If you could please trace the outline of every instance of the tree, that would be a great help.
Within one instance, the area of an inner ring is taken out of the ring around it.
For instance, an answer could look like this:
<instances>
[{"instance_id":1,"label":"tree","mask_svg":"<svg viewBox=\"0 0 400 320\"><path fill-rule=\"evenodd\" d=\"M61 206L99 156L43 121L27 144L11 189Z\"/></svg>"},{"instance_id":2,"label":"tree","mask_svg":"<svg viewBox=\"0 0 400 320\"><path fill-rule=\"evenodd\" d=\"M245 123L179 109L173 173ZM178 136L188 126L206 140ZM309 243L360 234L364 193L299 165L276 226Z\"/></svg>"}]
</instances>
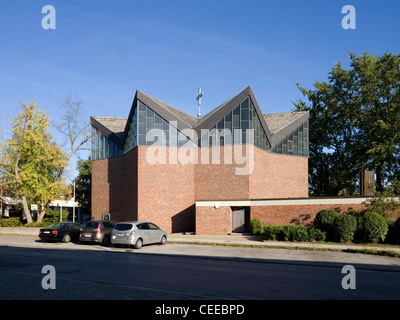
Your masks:
<instances>
[{"instance_id":1,"label":"tree","mask_svg":"<svg viewBox=\"0 0 400 320\"><path fill-rule=\"evenodd\" d=\"M48 130L50 119L44 112L36 108L37 104L33 101L28 107L25 103L21 104L22 112L18 113L16 117L12 122L12 136L9 140L0 142L0 180L7 190L15 199L19 199L23 206L23 210L28 223L32 222L32 216L28 204L38 204L40 209L38 216L37 221L41 222L52 199L65 192L65 185L60 178L60 173L64 168L66 164L65 155L59 147L57 146Z\"/></svg>"},{"instance_id":2,"label":"tree","mask_svg":"<svg viewBox=\"0 0 400 320\"><path fill-rule=\"evenodd\" d=\"M82 209L85 213L91 213L91 162L90 158L86 160L80 159L77 161L77 165L78 175L76 179L76 200L79 204Z\"/></svg>"},{"instance_id":3,"label":"tree","mask_svg":"<svg viewBox=\"0 0 400 320\"><path fill-rule=\"evenodd\" d=\"M66 140L66 150L65 152L67 156L66 160L67 164L75 154L79 151L84 149L86 143L91 139L92 135L90 132L90 124L83 115L83 109L82 102L77 96L74 100L69 92L62 102L61 108L63 111L63 118L59 124L54 124L54 126Z\"/></svg>"},{"instance_id":4,"label":"tree","mask_svg":"<svg viewBox=\"0 0 400 320\"><path fill-rule=\"evenodd\" d=\"M387 53L380 57L365 53L358 57L350 52L350 69L345 71L340 62L336 63L329 73L328 82L315 82L315 90L307 90L297 84L304 96L308 98L309 105L301 100L294 104L296 110L310 110L310 173L311 194L318 196L333 196L343 194L349 195L355 194L358 174L361 169L376 171L376 187L377 191L384 191L385 180L392 180L400 176L400 170L398 160L400 153L400 56Z\"/></svg>"}]
</instances>

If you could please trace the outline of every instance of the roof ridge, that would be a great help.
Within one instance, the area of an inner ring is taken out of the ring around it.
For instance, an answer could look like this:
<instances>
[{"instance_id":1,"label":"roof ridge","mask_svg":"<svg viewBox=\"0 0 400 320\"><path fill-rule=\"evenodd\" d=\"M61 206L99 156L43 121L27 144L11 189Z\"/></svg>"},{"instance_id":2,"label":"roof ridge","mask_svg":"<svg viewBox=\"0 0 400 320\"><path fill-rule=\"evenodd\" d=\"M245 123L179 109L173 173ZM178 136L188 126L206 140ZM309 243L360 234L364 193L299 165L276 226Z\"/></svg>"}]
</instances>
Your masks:
<instances>
[{"instance_id":1,"label":"roof ridge","mask_svg":"<svg viewBox=\"0 0 400 320\"><path fill-rule=\"evenodd\" d=\"M245 90L251 86L248 86L242 90L238 93L233 96L220 105L209 112L201 118L199 119L197 124L195 125L197 126L199 125L207 119L224 106Z\"/></svg>"},{"instance_id":2,"label":"roof ridge","mask_svg":"<svg viewBox=\"0 0 400 320\"><path fill-rule=\"evenodd\" d=\"M138 89L141 93L149 98L158 105L169 112L173 114L181 120L191 127L193 127L196 125L197 125L197 118L177 108L172 106L169 104L150 95ZM189 117L190 118L192 118L193 122L196 122L196 123L193 124L189 123L178 114L176 113L182 113ZM167 105L167 109L166 107Z\"/></svg>"}]
</instances>

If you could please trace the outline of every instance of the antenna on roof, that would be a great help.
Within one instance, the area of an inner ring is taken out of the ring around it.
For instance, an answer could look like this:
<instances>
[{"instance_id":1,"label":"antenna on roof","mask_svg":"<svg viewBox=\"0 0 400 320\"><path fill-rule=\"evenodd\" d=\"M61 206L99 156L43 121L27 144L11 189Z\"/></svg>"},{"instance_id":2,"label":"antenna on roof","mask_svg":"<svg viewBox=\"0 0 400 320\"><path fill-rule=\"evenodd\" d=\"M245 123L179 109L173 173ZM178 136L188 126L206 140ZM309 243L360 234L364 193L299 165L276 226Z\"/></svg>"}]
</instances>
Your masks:
<instances>
[{"instance_id":1,"label":"antenna on roof","mask_svg":"<svg viewBox=\"0 0 400 320\"><path fill-rule=\"evenodd\" d=\"M202 91L201 93L201 88L198 88L198 97L197 95L196 99L198 102L199 112L197 116L198 116L199 119L201 116L200 107L201 109L201 98L203 95Z\"/></svg>"}]
</instances>

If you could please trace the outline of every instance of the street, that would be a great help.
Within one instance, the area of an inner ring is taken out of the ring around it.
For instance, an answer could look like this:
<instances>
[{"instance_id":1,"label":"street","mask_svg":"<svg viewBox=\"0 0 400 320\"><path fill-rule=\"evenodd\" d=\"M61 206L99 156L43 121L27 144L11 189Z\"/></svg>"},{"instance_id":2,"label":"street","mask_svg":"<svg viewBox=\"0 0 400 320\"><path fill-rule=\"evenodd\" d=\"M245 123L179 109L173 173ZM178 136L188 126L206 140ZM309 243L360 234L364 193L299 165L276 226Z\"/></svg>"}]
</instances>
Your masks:
<instances>
[{"instance_id":1,"label":"street","mask_svg":"<svg viewBox=\"0 0 400 320\"><path fill-rule=\"evenodd\" d=\"M233 259L217 257L183 254L179 255L128 249L115 251L110 248L103 249L99 246L79 246L79 250L63 250L49 244L51 249L43 248L41 243L41 248L5 246L0 246L0 299L24 300L28 299L121 300L228 300L232 299L261 300L328 300L400 299L400 269L397 258L385 258L394 262L392 266L354 264L356 272L356 289L342 289L342 279L347 275L342 273L344 263L320 261L317 263L310 261L280 260L276 258L280 249L259 249L274 251L275 259ZM42 268L47 265L53 266L55 270L56 288L44 290L41 285L43 277ZM163 248L172 248L181 246L189 250L187 245L178 245L168 244L164 246L148 246L159 251ZM211 247L206 250L220 250L220 247ZM193 251L204 246L191 246ZM255 250L251 248L236 248L240 249ZM297 250L292 250L294 256ZM297 251L300 256L303 251Z\"/></svg>"}]
</instances>

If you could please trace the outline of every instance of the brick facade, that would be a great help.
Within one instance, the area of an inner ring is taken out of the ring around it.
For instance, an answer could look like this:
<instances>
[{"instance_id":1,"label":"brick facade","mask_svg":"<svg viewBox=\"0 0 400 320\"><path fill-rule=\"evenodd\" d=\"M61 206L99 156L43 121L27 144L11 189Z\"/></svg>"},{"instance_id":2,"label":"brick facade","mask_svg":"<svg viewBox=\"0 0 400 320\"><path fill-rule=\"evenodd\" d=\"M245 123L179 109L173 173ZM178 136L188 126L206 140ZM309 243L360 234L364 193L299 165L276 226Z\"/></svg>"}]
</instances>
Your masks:
<instances>
[{"instance_id":1,"label":"brick facade","mask_svg":"<svg viewBox=\"0 0 400 320\"><path fill-rule=\"evenodd\" d=\"M248 208L250 212L250 219L259 219L263 225L298 225L311 226L316 215L321 209L330 209L342 213L354 210L359 212L367 209L364 203L368 198L334 198L328 199L308 198L300 199L282 199L260 200L236 201L224 200L226 201L196 201L196 233L201 234L228 234L232 232L232 208Z\"/></svg>"},{"instance_id":2,"label":"brick facade","mask_svg":"<svg viewBox=\"0 0 400 320\"><path fill-rule=\"evenodd\" d=\"M366 209L365 205L361 204L354 204L332 205L327 204L323 205L297 205L275 206L270 206L266 207L260 206L254 206L250 208L251 215L251 219L259 219L263 225L299 225L312 226L313 221L318 212L324 209L330 209L342 213L354 210L359 212Z\"/></svg>"},{"instance_id":3,"label":"brick facade","mask_svg":"<svg viewBox=\"0 0 400 320\"><path fill-rule=\"evenodd\" d=\"M254 162L247 164L252 165L251 174L237 175L237 169L244 168L246 164L237 164L233 154L230 162L226 160L225 147L208 147L209 164L204 163L204 154L198 148L197 160L183 165L180 161L170 162L170 152L177 152L176 148L162 147L160 152L165 152L166 163L150 163L149 158L150 147L138 146L123 156L100 160L92 161L92 215L94 219L101 219L103 213L111 213L111 218L116 221L139 220L152 221L168 232L196 231L196 233L230 233L232 228L232 216L230 208L220 209L211 208L198 210L195 206L195 201L206 200L238 200L280 197L284 198L307 197L308 179L308 158L273 154L258 148L252 148ZM215 148L219 150L220 161L213 161L213 156L218 155ZM242 156L248 154L249 150L242 146Z\"/></svg>"}]
</instances>

